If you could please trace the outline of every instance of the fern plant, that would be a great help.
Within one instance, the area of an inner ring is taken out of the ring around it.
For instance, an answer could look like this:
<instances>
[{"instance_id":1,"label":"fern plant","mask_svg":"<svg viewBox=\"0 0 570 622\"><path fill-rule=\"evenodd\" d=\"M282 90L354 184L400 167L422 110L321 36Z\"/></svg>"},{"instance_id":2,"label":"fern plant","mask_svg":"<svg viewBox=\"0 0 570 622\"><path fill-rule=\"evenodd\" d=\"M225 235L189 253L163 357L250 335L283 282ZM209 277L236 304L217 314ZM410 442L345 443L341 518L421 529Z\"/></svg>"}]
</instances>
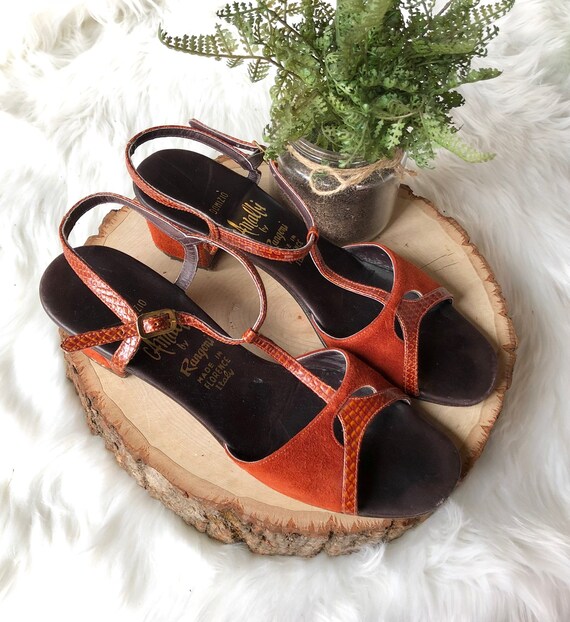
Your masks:
<instances>
[{"instance_id":1,"label":"fern plant","mask_svg":"<svg viewBox=\"0 0 570 622\"><path fill-rule=\"evenodd\" d=\"M345 167L358 158L372 163L381 159L392 159L399 149L405 151L421 166L426 166L433 160L436 147L444 147L470 163L490 160L494 155L480 152L461 140L449 112L465 102L456 89L460 85L495 78L501 73L494 68L471 69L473 58L486 56L487 43L499 33L495 21L511 10L514 0L503 0L484 6L480 0L449 0L443 9L436 12L434 0L337 0L336 9L325 0L259 0L255 2L232 2L217 12L220 21L212 34L177 37L159 29L160 40L170 48L195 55L227 60L228 66L234 68L246 62L250 79L255 83L273 73L271 119L265 133L268 159L276 157L292 142L303 136L320 147L342 154Z\"/></svg>"}]
</instances>

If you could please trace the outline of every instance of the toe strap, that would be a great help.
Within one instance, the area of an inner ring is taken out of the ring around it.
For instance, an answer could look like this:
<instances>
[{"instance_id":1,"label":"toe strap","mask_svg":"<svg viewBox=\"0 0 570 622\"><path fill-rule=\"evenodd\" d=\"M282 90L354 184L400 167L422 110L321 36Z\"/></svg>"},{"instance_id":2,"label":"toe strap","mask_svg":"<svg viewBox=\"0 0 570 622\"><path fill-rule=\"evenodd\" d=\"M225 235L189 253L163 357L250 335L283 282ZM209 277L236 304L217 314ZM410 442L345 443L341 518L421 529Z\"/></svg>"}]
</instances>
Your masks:
<instances>
[{"instance_id":1,"label":"toe strap","mask_svg":"<svg viewBox=\"0 0 570 622\"><path fill-rule=\"evenodd\" d=\"M369 423L377 416L381 416L386 407L399 400L407 400L406 396L398 389L390 385L378 374L353 357L349 358L347 376L335 395L307 426L280 448L265 458L254 462L241 461L226 450L228 454L239 466L270 487L303 502L333 511L349 514L358 514L358 466L362 441ZM343 444L334 435L334 422L338 418L343 428ZM372 393L362 397L353 397L362 386Z\"/></svg>"},{"instance_id":2,"label":"toe strap","mask_svg":"<svg viewBox=\"0 0 570 622\"><path fill-rule=\"evenodd\" d=\"M445 288L440 287L427 294L411 300L401 299L396 314L402 328L404 339L404 380L403 387L406 393L417 396L419 392L418 377L418 350L420 326L422 320L428 311L445 300L451 300L452 296Z\"/></svg>"},{"instance_id":3,"label":"toe strap","mask_svg":"<svg viewBox=\"0 0 570 622\"><path fill-rule=\"evenodd\" d=\"M404 398L402 392L395 388L388 388L379 393L364 397L350 398L340 410L338 416L342 424L344 439L344 453L342 499L342 513L357 514L358 467L361 444L368 425L376 415L380 414L383 409L395 402Z\"/></svg>"}]
</instances>

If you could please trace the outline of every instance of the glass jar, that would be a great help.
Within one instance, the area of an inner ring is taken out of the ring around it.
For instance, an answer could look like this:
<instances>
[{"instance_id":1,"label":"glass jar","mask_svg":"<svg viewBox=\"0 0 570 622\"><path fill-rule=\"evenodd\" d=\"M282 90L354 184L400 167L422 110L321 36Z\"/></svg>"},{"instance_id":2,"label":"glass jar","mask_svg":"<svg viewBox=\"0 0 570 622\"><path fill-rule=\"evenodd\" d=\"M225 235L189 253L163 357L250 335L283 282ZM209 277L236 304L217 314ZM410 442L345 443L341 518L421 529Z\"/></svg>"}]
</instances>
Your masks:
<instances>
[{"instance_id":1,"label":"glass jar","mask_svg":"<svg viewBox=\"0 0 570 622\"><path fill-rule=\"evenodd\" d=\"M341 158L338 153L322 149L304 139L300 139L291 144L290 149L278 158L279 170L307 204L311 211L322 236L339 245L368 241L376 237L389 222L397 197L400 180L393 169L371 167L367 162L355 162L349 168L339 168Z\"/></svg>"}]
</instances>

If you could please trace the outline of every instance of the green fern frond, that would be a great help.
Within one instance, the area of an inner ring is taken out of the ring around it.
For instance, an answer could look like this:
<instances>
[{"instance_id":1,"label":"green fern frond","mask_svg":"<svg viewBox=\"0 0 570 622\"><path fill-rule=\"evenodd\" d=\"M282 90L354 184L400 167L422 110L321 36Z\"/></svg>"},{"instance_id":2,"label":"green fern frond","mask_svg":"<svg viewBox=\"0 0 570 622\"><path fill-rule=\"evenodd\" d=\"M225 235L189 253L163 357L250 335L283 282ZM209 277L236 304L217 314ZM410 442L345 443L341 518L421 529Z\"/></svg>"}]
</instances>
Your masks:
<instances>
[{"instance_id":1,"label":"green fern frond","mask_svg":"<svg viewBox=\"0 0 570 622\"><path fill-rule=\"evenodd\" d=\"M227 60L226 65L230 68L234 68L239 66L243 64L244 60L243 58L231 58Z\"/></svg>"},{"instance_id":2,"label":"green fern frond","mask_svg":"<svg viewBox=\"0 0 570 622\"><path fill-rule=\"evenodd\" d=\"M428 115L423 115L422 120L430 139L439 146L443 147L468 162L473 163L478 163L488 161L494 158L494 154L482 152L468 145L457 136L457 130L434 118Z\"/></svg>"},{"instance_id":3,"label":"green fern frond","mask_svg":"<svg viewBox=\"0 0 570 622\"><path fill-rule=\"evenodd\" d=\"M350 57L354 58L354 53L358 58L358 51L353 48L365 45L369 31L381 29L387 12L394 6L396 0L337 0L337 9L336 24L338 36L337 41L339 50L346 62L350 62Z\"/></svg>"},{"instance_id":4,"label":"green fern frond","mask_svg":"<svg viewBox=\"0 0 570 622\"><path fill-rule=\"evenodd\" d=\"M391 151L395 150L399 146L401 139L405 126L405 122L401 121L395 122L397 123L392 123L386 133L385 144L387 149Z\"/></svg>"},{"instance_id":5,"label":"green fern frond","mask_svg":"<svg viewBox=\"0 0 570 622\"><path fill-rule=\"evenodd\" d=\"M266 78L268 74L271 67L270 63L263 60L258 59L253 61L248 64L248 75L250 79L253 83L260 81Z\"/></svg>"},{"instance_id":6,"label":"green fern frond","mask_svg":"<svg viewBox=\"0 0 570 622\"><path fill-rule=\"evenodd\" d=\"M473 18L476 23L481 26L488 26L508 13L514 5L514 0L501 0L503 1L487 5L475 6L472 11Z\"/></svg>"},{"instance_id":7,"label":"green fern frond","mask_svg":"<svg viewBox=\"0 0 570 622\"><path fill-rule=\"evenodd\" d=\"M239 16L244 16L244 15L252 13L255 9L254 5L250 2L247 3L243 2L232 2L219 9L216 13L218 17L227 21Z\"/></svg>"},{"instance_id":8,"label":"green fern frond","mask_svg":"<svg viewBox=\"0 0 570 622\"><path fill-rule=\"evenodd\" d=\"M500 70L493 68L483 68L469 71L463 76L458 76L448 83L447 88L456 88L461 85L471 83L492 79L500 76L502 72Z\"/></svg>"},{"instance_id":9,"label":"green fern frond","mask_svg":"<svg viewBox=\"0 0 570 622\"><path fill-rule=\"evenodd\" d=\"M232 33L227 29L222 28L218 23L216 29L215 38L219 49L223 51L226 54L231 56L234 51L238 49L238 44L234 37Z\"/></svg>"}]
</instances>

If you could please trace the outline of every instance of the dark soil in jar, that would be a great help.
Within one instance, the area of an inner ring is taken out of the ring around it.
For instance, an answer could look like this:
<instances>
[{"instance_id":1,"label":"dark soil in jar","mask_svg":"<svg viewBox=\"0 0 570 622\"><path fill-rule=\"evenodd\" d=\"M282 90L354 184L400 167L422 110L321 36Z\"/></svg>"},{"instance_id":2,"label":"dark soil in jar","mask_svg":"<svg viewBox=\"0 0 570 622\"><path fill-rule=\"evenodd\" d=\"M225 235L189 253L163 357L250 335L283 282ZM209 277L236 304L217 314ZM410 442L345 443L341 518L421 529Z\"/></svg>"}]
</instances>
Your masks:
<instances>
[{"instance_id":1,"label":"dark soil in jar","mask_svg":"<svg viewBox=\"0 0 570 622\"><path fill-rule=\"evenodd\" d=\"M376 237L390 220L398 189L399 183L392 171L378 170L360 184L349 186L335 193L322 195L314 193L309 183L309 171L297 160L288 153L280 158L280 170L306 203L313 215L322 236L339 245L368 241ZM318 172L317 186L319 191L329 192L338 186L339 181L332 176ZM280 192L281 198L288 203L286 197Z\"/></svg>"}]
</instances>

